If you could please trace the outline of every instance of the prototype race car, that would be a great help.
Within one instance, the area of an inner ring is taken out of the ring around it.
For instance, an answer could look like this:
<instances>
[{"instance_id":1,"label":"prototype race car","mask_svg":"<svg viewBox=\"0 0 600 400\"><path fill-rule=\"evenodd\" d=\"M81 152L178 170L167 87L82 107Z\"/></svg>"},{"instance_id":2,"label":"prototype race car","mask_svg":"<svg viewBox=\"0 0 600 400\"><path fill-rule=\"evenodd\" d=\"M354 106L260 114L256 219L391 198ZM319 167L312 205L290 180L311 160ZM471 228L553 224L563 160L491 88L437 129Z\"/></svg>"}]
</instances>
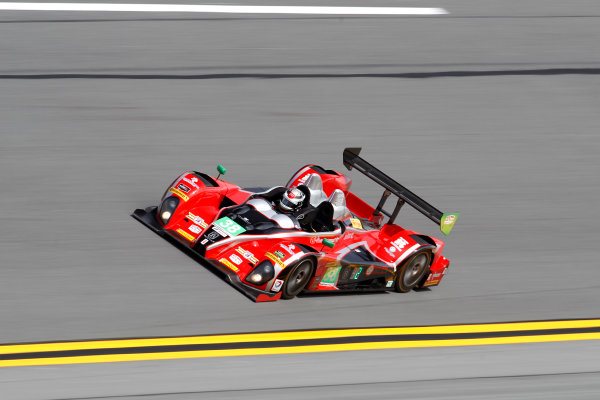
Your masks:
<instances>
[{"instance_id":1,"label":"prototype race car","mask_svg":"<svg viewBox=\"0 0 600 400\"><path fill-rule=\"evenodd\" d=\"M407 292L413 289L439 285L450 263L442 254L444 244L441 240L406 229L394 224L400 208L407 203L438 224L445 235L449 234L459 213L443 213L358 156L361 148L345 148L342 161L348 170L357 169L384 188L383 196L374 208L350 191L351 179L343 174L314 165L307 165L296 172L285 187L301 190L304 199L300 207L292 213L281 212L277 199L287 188L277 187L268 190L244 189L218 178L227 171L219 165L217 178L197 171L188 171L178 177L167 189L158 206L135 210L132 216L160 235L178 245L219 272L231 285L256 302L293 298L301 292L338 291L390 291ZM382 208L391 194L398 198L391 214Z\"/></svg>"}]
</instances>

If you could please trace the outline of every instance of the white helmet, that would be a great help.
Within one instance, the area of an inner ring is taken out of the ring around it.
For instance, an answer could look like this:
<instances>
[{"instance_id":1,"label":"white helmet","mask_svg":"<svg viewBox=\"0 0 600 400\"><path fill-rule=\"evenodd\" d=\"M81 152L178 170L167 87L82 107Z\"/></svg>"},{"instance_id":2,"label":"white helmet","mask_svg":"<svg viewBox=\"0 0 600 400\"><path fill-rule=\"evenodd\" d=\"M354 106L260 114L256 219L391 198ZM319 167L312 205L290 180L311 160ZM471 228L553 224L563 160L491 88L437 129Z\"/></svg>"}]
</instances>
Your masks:
<instances>
[{"instance_id":1,"label":"white helmet","mask_svg":"<svg viewBox=\"0 0 600 400\"><path fill-rule=\"evenodd\" d=\"M292 212L296 211L300 209L305 199L305 194L300 190L296 188L290 188L285 191L279 203L279 209L284 212Z\"/></svg>"}]
</instances>

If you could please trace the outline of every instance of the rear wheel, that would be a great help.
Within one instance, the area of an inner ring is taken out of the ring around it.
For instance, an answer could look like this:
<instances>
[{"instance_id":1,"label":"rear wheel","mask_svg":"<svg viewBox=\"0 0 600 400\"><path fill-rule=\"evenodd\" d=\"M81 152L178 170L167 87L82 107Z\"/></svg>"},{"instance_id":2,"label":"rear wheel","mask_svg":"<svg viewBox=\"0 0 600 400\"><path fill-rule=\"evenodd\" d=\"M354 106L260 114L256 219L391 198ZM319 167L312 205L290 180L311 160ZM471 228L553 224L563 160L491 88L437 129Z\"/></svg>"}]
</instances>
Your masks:
<instances>
[{"instance_id":1,"label":"rear wheel","mask_svg":"<svg viewBox=\"0 0 600 400\"><path fill-rule=\"evenodd\" d=\"M282 299L289 299L293 298L302 291L309 281L312 276L314 268L314 263L312 259L308 258L301 261L293 266L284 282L282 290Z\"/></svg>"},{"instance_id":2,"label":"rear wheel","mask_svg":"<svg viewBox=\"0 0 600 400\"><path fill-rule=\"evenodd\" d=\"M408 292L418 285L429 271L431 259L431 253L427 252L419 252L404 263L398 272L395 284L395 290L398 292Z\"/></svg>"}]
</instances>

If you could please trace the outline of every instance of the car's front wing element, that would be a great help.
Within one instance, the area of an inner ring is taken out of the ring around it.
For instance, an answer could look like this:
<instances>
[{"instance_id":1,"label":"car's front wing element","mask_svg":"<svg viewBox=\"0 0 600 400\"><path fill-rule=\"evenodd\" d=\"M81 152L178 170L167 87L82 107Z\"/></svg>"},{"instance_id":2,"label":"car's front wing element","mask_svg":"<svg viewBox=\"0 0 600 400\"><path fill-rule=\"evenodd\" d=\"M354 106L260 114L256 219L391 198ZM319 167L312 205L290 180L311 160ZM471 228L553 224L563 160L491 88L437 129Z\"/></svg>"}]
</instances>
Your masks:
<instances>
[{"instance_id":1,"label":"car's front wing element","mask_svg":"<svg viewBox=\"0 0 600 400\"><path fill-rule=\"evenodd\" d=\"M158 221L157 214L157 207L149 207L145 209L136 209L131 216L184 252L189 256L198 262L210 268L226 281L239 291L252 300L256 302L273 301L277 300L281 297L281 292L276 293L266 292L244 284L236 273L217 261L208 259L203 256L178 239L163 227Z\"/></svg>"}]
</instances>

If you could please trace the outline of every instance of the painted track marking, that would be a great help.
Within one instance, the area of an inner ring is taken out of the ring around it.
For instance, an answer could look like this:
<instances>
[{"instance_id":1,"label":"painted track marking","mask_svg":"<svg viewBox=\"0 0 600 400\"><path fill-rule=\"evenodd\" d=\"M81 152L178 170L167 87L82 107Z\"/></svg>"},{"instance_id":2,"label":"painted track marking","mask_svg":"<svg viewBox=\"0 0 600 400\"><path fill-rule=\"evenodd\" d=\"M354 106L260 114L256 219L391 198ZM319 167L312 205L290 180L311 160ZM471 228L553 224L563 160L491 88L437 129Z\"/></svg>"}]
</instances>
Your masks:
<instances>
[{"instance_id":1,"label":"painted track marking","mask_svg":"<svg viewBox=\"0 0 600 400\"><path fill-rule=\"evenodd\" d=\"M589 340L600 340L600 319L579 320L523 322L464 325L343 329L198 336L80 341L46 343L0 344L0 367L19 366L110 362L217 357L327 352L428 347L442 347Z\"/></svg>"},{"instance_id":2,"label":"painted track marking","mask_svg":"<svg viewBox=\"0 0 600 400\"><path fill-rule=\"evenodd\" d=\"M221 13L264 14L307 14L330 15L438 15L449 14L444 8L418 7L338 7L316 6L272 6L228 5L161 4L129 4L107 3L36 3L0 2L0 10L25 11L61 11L116 12L168 12L191 13Z\"/></svg>"}]
</instances>

